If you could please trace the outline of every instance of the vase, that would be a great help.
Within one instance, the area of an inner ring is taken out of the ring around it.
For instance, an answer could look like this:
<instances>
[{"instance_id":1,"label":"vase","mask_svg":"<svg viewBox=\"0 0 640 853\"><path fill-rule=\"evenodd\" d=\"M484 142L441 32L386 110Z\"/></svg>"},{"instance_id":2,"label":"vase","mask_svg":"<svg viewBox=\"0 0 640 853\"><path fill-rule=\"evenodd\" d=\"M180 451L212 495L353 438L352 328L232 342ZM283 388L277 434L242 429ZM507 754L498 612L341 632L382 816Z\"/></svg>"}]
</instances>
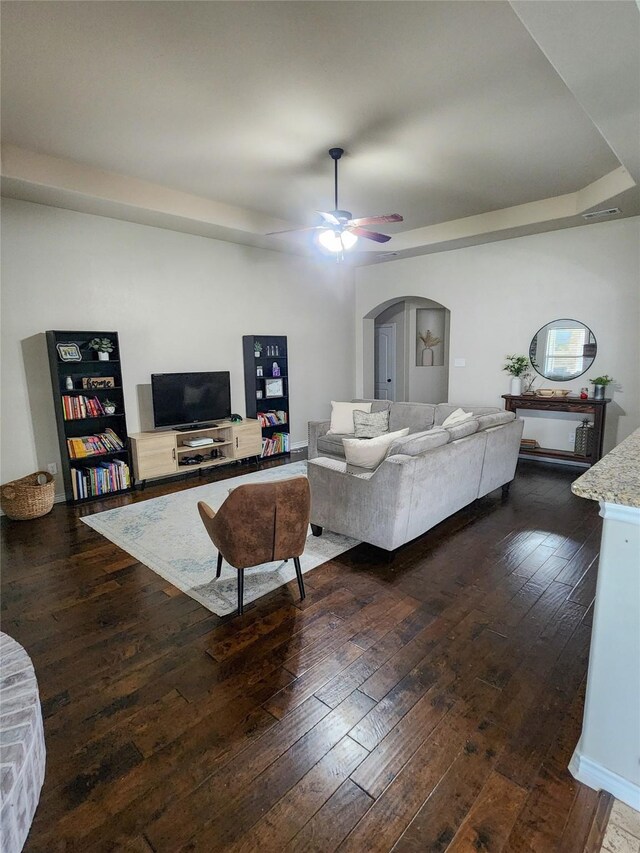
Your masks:
<instances>
[{"instance_id":1,"label":"vase","mask_svg":"<svg viewBox=\"0 0 640 853\"><path fill-rule=\"evenodd\" d=\"M521 396L522 390L522 379L519 377L512 377L511 382L511 387L510 394L513 396Z\"/></svg>"},{"instance_id":2,"label":"vase","mask_svg":"<svg viewBox=\"0 0 640 853\"><path fill-rule=\"evenodd\" d=\"M596 384L594 387L593 399L600 400L604 400L605 396L606 385Z\"/></svg>"},{"instance_id":3,"label":"vase","mask_svg":"<svg viewBox=\"0 0 640 853\"><path fill-rule=\"evenodd\" d=\"M103 361L108 361L109 359L109 353L107 352L98 351L98 360Z\"/></svg>"},{"instance_id":4,"label":"vase","mask_svg":"<svg viewBox=\"0 0 640 853\"><path fill-rule=\"evenodd\" d=\"M433 350L429 348L424 348L422 351L422 366L433 366L433 359L434 357Z\"/></svg>"}]
</instances>

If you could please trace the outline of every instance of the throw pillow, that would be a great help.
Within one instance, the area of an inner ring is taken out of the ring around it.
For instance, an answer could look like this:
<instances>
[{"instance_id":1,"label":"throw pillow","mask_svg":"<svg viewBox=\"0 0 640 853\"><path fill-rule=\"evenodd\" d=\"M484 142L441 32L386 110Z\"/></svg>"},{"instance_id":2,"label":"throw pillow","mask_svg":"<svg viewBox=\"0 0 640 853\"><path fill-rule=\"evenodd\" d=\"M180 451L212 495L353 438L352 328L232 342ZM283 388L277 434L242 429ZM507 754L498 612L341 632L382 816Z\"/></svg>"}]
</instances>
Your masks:
<instances>
[{"instance_id":1,"label":"throw pillow","mask_svg":"<svg viewBox=\"0 0 640 853\"><path fill-rule=\"evenodd\" d=\"M399 438L408 434L410 429L406 428L392 433L388 433L371 439L343 439L346 463L363 468L375 468L382 462L393 442Z\"/></svg>"},{"instance_id":2,"label":"throw pillow","mask_svg":"<svg viewBox=\"0 0 640 853\"><path fill-rule=\"evenodd\" d=\"M389 432L389 411L387 410L378 412L366 413L355 409L353 414L355 438L374 438Z\"/></svg>"},{"instance_id":3,"label":"throw pillow","mask_svg":"<svg viewBox=\"0 0 640 853\"><path fill-rule=\"evenodd\" d=\"M474 417L473 412L465 412L462 408L458 408L444 420L442 426L445 427L453 426L464 422Z\"/></svg>"},{"instance_id":4,"label":"throw pillow","mask_svg":"<svg viewBox=\"0 0 640 853\"><path fill-rule=\"evenodd\" d=\"M341 402L331 401L332 408L330 429L329 427L328 433L347 434L354 434L354 426L353 413L357 410L370 413L372 403L359 402L355 403L349 402Z\"/></svg>"}]
</instances>

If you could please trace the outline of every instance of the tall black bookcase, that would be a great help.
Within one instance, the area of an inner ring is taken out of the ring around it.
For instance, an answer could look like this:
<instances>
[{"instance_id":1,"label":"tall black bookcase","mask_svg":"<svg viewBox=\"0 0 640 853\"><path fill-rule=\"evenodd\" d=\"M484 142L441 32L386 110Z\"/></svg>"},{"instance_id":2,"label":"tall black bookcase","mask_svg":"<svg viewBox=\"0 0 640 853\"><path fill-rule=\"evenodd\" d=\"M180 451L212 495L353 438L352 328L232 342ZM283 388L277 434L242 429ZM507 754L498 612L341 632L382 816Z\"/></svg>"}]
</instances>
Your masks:
<instances>
[{"instance_id":1,"label":"tall black bookcase","mask_svg":"<svg viewBox=\"0 0 640 853\"><path fill-rule=\"evenodd\" d=\"M130 461L118 333L113 331L54 331L46 331L47 345L66 499L69 503L76 504L131 491ZM108 360L100 360L98 353L88 345L95 338L106 338L112 342L113 351L108 354ZM104 408L107 401L114 404L116 410L110 414L110 407Z\"/></svg>"},{"instance_id":2,"label":"tall black bookcase","mask_svg":"<svg viewBox=\"0 0 640 853\"><path fill-rule=\"evenodd\" d=\"M270 335L245 335L243 339L243 352L245 383L246 413L247 418L255 418L259 421L262 432L262 457L277 456L290 452L290 420L289 397L288 356L287 336Z\"/></svg>"}]
</instances>

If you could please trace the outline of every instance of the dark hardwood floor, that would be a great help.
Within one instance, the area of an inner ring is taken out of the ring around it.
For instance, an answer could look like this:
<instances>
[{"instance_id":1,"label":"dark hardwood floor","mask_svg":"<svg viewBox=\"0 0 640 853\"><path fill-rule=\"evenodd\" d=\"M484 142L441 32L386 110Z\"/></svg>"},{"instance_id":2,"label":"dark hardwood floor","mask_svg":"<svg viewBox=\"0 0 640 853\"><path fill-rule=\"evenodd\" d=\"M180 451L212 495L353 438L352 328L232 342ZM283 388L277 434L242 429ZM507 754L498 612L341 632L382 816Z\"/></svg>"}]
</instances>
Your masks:
<instances>
[{"instance_id":1,"label":"dark hardwood floor","mask_svg":"<svg viewBox=\"0 0 640 853\"><path fill-rule=\"evenodd\" d=\"M594 847L610 799L575 782L566 768L580 734L600 531L597 505L570 495L575 471L522 462L508 501L502 503L499 489L388 558L364 544L306 574L307 599L300 604L295 581L247 607L242 618L218 618L79 521L80 514L197 485L198 479L155 486L133 496L76 510L58 504L49 516L29 523L3 520L3 629L25 646L34 663L42 697L48 755L47 777L25 851L296 851L521 851L573 853ZM250 471L245 467L216 472L217 477Z\"/></svg>"}]
</instances>

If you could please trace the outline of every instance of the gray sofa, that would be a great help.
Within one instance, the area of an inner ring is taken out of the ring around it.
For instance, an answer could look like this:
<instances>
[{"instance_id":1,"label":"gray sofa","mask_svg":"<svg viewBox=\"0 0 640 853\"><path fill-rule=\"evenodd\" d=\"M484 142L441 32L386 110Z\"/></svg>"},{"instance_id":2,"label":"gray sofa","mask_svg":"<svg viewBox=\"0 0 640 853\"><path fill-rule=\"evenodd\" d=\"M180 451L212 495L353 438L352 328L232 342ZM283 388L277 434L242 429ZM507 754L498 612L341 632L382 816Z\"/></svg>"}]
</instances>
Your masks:
<instances>
[{"instance_id":1,"label":"gray sofa","mask_svg":"<svg viewBox=\"0 0 640 853\"><path fill-rule=\"evenodd\" d=\"M313 422L309 424L309 455L308 474L312 494L311 519L313 532L319 536L323 528L390 550L410 541L475 500L500 487L507 489L515 473L524 422L513 414L494 407L461 407L474 413L474 419L450 428L442 428L442 422L459 406L450 404L389 403L374 400L372 411L390 407L390 431L409 426L410 433L393 444L383 462L373 471L348 469L342 447L342 437L327 435L329 422Z\"/></svg>"}]
</instances>

